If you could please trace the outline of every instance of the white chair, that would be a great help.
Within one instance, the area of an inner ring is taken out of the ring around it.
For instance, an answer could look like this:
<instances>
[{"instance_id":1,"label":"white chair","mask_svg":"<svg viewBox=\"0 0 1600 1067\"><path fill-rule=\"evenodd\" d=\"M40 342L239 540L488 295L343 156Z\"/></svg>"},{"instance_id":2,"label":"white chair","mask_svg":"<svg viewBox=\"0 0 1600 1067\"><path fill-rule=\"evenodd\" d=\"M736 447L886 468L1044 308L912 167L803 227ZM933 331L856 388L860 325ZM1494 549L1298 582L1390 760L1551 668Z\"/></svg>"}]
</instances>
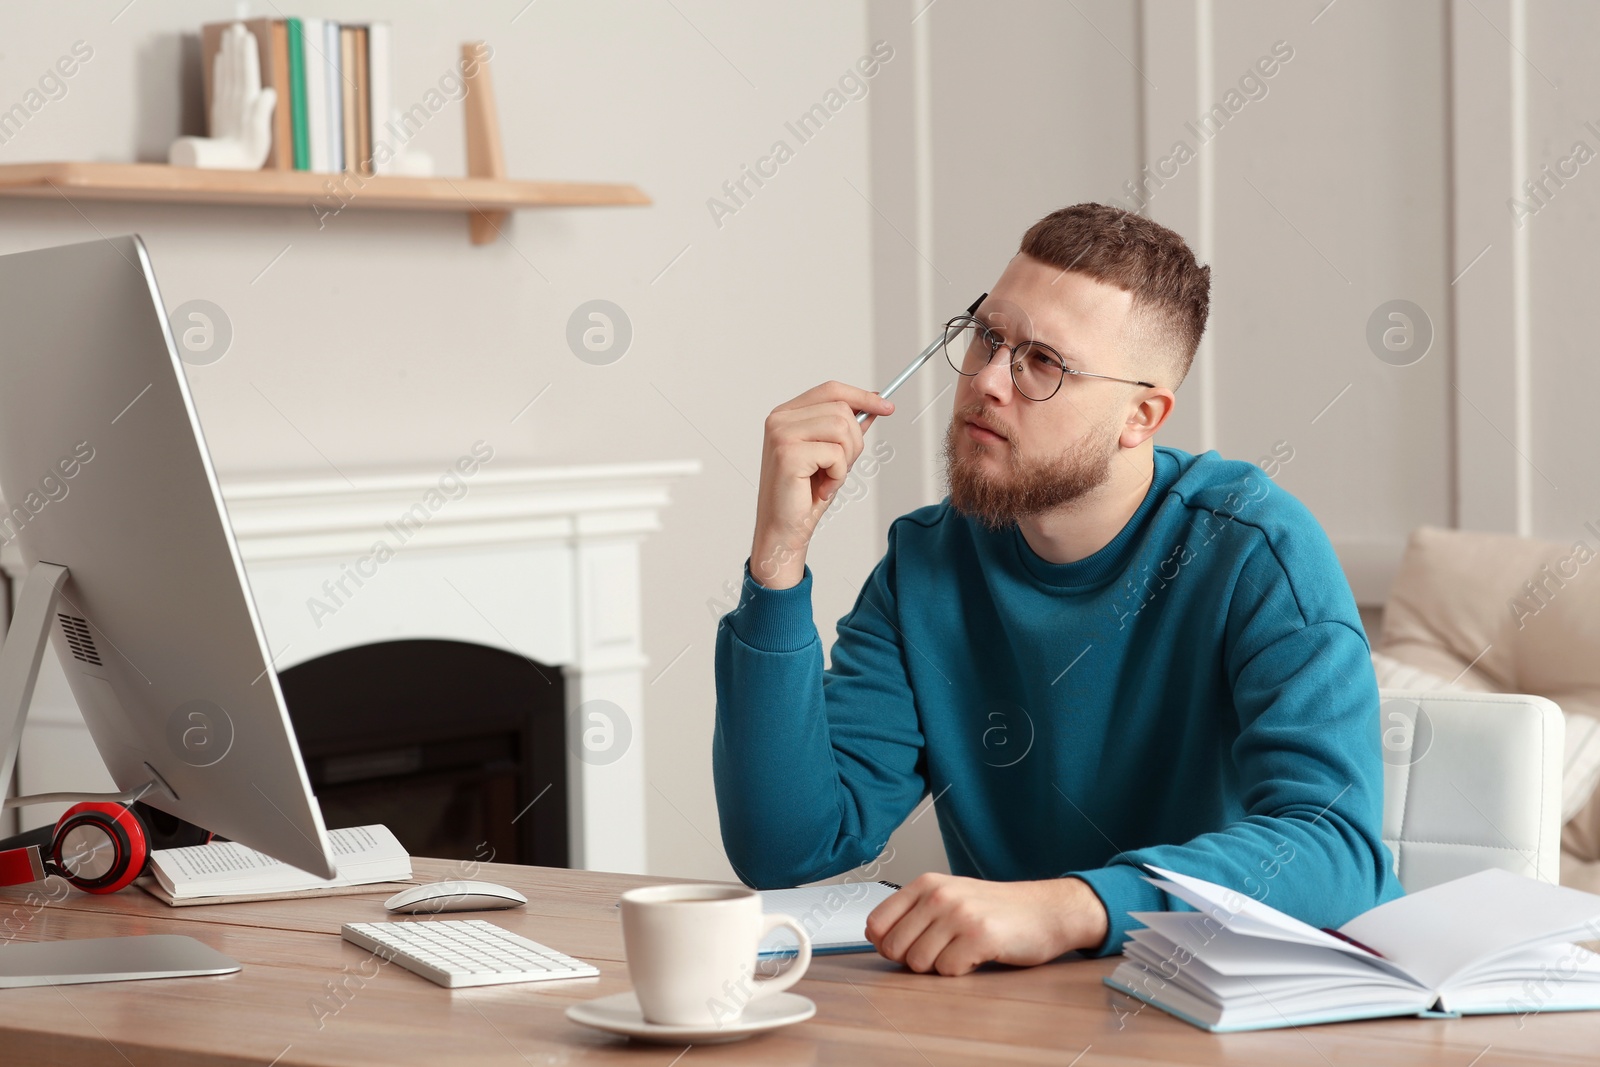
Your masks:
<instances>
[{"instance_id":1,"label":"white chair","mask_svg":"<svg viewBox=\"0 0 1600 1067\"><path fill-rule=\"evenodd\" d=\"M1380 717L1385 768L1383 838L1395 860L1395 874L1409 893L1486 868L1498 867L1554 884L1559 879L1561 836L1561 792L1564 720L1558 705L1540 696L1382 689Z\"/></svg>"}]
</instances>

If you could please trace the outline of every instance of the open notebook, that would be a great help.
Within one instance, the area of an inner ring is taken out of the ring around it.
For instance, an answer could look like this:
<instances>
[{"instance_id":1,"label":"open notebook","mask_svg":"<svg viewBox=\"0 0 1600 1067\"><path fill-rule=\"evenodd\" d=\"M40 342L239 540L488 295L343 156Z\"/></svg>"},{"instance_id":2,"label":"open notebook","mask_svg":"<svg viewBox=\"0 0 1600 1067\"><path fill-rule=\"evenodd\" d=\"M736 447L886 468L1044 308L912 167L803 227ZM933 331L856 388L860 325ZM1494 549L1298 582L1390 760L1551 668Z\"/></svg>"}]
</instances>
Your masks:
<instances>
[{"instance_id":1,"label":"open notebook","mask_svg":"<svg viewBox=\"0 0 1600 1067\"><path fill-rule=\"evenodd\" d=\"M761 892L763 913L783 913L794 917L811 937L814 954L875 951L865 935L866 920L871 911L901 887L893 883L878 881L831 884ZM781 928L768 935L761 944L760 956L765 957L792 955L796 953L796 939L792 932Z\"/></svg>"},{"instance_id":2,"label":"open notebook","mask_svg":"<svg viewBox=\"0 0 1600 1067\"><path fill-rule=\"evenodd\" d=\"M1209 1031L1249 1030L1396 1015L1506 1013L1600 1009L1600 956L1573 942L1600 939L1600 897L1493 868L1430 887L1369 910L1334 931L1324 931L1214 883L1151 866L1160 877L1146 880L1194 907L1196 911L1132 912L1147 928L1131 931L1122 962L1104 982Z\"/></svg>"}]
</instances>

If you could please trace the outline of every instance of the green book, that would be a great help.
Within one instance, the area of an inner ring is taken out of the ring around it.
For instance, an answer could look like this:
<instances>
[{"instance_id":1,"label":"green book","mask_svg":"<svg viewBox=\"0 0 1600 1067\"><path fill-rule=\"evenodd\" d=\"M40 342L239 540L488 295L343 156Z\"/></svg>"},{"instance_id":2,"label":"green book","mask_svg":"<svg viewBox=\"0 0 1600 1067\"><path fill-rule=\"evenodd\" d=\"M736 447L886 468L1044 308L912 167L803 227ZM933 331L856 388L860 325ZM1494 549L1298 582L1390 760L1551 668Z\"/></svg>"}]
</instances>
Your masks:
<instances>
[{"instance_id":1,"label":"green book","mask_svg":"<svg viewBox=\"0 0 1600 1067\"><path fill-rule=\"evenodd\" d=\"M305 71L304 34L302 19L286 18L286 24L289 64L290 101L294 170L309 170L310 164Z\"/></svg>"}]
</instances>

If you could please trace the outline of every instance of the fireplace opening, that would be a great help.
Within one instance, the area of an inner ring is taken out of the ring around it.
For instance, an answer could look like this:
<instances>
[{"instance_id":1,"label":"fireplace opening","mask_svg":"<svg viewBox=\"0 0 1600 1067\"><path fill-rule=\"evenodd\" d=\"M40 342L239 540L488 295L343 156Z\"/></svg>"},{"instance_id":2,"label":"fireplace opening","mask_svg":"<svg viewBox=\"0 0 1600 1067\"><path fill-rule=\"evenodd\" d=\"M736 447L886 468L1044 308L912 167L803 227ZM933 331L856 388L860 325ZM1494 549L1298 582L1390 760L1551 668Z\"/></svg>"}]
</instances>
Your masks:
<instances>
[{"instance_id":1,"label":"fireplace opening","mask_svg":"<svg viewBox=\"0 0 1600 1067\"><path fill-rule=\"evenodd\" d=\"M337 651L280 671L280 684L312 786L329 828L380 823L389 827L411 855L568 867L564 681L561 670L500 649L452 640L410 639L368 644Z\"/></svg>"}]
</instances>

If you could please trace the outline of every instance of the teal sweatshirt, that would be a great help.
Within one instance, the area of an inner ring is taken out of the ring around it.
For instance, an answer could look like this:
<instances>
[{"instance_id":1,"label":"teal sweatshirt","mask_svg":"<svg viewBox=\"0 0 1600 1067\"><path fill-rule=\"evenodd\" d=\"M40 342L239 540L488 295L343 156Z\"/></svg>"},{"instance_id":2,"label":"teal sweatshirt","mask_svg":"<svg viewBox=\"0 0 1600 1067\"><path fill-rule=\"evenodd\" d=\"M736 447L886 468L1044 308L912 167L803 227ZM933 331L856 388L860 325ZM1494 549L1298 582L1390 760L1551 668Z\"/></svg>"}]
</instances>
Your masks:
<instances>
[{"instance_id":1,"label":"teal sweatshirt","mask_svg":"<svg viewBox=\"0 0 1600 1067\"><path fill-rule=\"evenodd\" d=\"M1000 881L1076 876L1091 885L1110 916L1108 937L1085 955L1119 953L1138 911L1187 910L1187 905L1145 881L1147 863L1216 882L1317 926L1330 928L1402 894L1381 832L1383 782L1377 685L1359 613L1329 541L1307 509L1253 464L1156 447L1153 482L1134 516L1111 542L1082 561L1056 565L1035 555L1016 525L994 532L941 501L895 519L885 551L838 628L828 669L811 611L812 570L790 589L767 589L745 572L739 603L717 623L713 765L724 847L740 878L758 888L790 886L840 874L872 860L922 798L931 795L952 873Z\"/></svg>"}]
</instances>

